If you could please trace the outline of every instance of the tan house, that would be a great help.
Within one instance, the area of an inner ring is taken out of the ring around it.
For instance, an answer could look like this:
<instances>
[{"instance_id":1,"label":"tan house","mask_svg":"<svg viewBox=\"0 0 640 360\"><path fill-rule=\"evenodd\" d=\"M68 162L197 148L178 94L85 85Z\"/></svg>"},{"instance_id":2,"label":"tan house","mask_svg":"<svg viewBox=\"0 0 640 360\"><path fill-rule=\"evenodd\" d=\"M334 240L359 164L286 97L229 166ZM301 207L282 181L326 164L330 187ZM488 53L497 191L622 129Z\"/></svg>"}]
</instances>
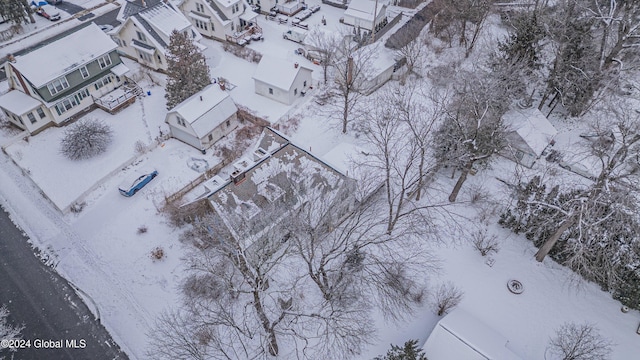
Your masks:
<instances>
[{"instance_id":1,"label":"tan house","mask_svg":"<svg viewBox=\"0 0 640 360\"><path fill-rule=\"evenodd\" d=\"M261 34L262 30L257 24L258 14L254 12L243 0L181 0L177 6L188 19L201 35L223 41L228 41L237 42L241 39L256 34Z\"/></svg>"},{"instance_id":2,"label":"tan house","mask_svg":"<svg viewBox=\"0 0 640 360\"><path fill-rule=\"evenodd\" d=\"M166 56L171 34L175 30L183 33L190 37L201 50L207 48L197 42L202 38L200 34L177 8L170 2L165 2L161 0L135 0L133 1L124 1L117 16L117 20L121 21L121 25L109 32L113 39L118 45L118 50L125 55L150 68L163 71L167 71L167 63Z\"/></svg>"},{"instance_id":3,"label":"tan house","mask_svg":"<svg viewBox=\"0 0 640 360\"><path fill-rule=\"evenodd\" d=\"M171 136L188 144L203 152L223 137L227 135L239 125L237 114L237 108L231 97L216 84L211 84L176 106L167 113L165 121L170 126Z\"/></svg>"}]
</instances>

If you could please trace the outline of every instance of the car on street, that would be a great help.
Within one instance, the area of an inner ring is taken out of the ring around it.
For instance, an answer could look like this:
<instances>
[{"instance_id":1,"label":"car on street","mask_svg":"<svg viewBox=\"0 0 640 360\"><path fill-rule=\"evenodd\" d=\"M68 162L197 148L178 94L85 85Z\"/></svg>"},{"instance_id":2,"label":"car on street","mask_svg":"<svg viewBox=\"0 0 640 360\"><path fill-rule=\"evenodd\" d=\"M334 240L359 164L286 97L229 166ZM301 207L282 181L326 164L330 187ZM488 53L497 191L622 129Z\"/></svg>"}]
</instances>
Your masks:
<instances>
[{"instance_id":1,"label":"car on street","mask_svg":"<svg viewBox=\"0 0 640 360\"><path fill-rule=\"evenodd\" d=\"M158 175L158 171L154 170L153 171L141 172L136 171L120 184L119 191L123 196L130 197L137 193L141 189L145 186Z\"/></svg>"},{"instance_id":2,"label":"car on street","mask_svg":"<svg viewBox=\"0 0 640 360\"><path fill-rule=\"evenodd\" d=\"M47 19L51 21L55 21L60 20L60 14L57 8L49 4L45 1L32 1L31 6L36 14Z\"/></svg>"}]
</instances>

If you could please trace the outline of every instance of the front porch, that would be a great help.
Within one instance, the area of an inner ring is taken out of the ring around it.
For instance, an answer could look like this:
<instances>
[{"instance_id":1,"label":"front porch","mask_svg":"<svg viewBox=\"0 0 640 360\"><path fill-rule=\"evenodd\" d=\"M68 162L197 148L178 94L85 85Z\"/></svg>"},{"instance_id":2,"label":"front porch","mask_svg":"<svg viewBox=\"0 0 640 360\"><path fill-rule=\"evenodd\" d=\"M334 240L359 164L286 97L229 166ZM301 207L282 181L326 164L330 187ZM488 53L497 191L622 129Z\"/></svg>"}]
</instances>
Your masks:
<instances>
[{"instance_id":1,"label":"front porch","mask_svg":"<svg viewBox=\"0 0 640 360\"><path fill-rule=\"evenodd\" d=\"M117 112L129 105L135 102L136 96L143 94L142 90L136 83L127 83L99 98L94 98L94 103L100 108L112 114Z\"/></svg>"},{"instance_id":2,"label":"front porch","mask_svg":"<svg viewBox=\"0 0 640 360\"><path fill-rule=\"evenodd\" d=\"M240 16L240 23L242 27L232 34L231 35L227 34L226 37L227 41L235 43L239 45L245 45L252 40L263 40L263 33L262 28L258 25L256 21L258 14L253 12L248 12Z\"/></svg>"}]
</instances>

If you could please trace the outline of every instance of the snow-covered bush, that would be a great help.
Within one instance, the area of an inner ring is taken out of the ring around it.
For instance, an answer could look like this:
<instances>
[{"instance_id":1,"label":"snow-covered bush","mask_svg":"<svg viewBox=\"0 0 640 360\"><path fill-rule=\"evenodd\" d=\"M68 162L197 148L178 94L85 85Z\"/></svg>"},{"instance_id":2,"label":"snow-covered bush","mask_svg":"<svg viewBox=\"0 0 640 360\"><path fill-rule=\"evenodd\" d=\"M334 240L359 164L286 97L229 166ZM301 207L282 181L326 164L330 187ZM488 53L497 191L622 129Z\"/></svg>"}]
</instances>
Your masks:
<instances>
[{"instance_id":1,"label":"snow-covered bush","mask_svg":"<svg viewBox=\"0 0 640 360\"><path fill-rule=\"evenodd\" d=\"M137 234L142 234L147 233L148 229L149 228L145 225L141 225L137 230Z\"/></svg>"},{"instance_id":2,"label":"snow-covered bush","mask_svg":"<svg viewBox=\"0 0 640 360\"><path fill-rule=\"evenodd\" d=\"M165 257L165 253L162 247L155 247L151 252L151 256L152 260L156 261L161 260Z\"/></svg>"},{"instance_id":3,"label":"snow-covered bush","mask_svg":"<svg viewBox=\"0 0 640 360\"><path fill-rule=\"evenodd\" d=\"M441 284L433 293L431 296L432 298L432 306L434 311L438 316L442 316L448 313L448 312L459 304L463 297L463 291L458 288L451 282L447 282Z\"/></svg>"},{"instance_id":4,"label":"snow-covered bush","mask_svg":"<svg viewBox=\"0 0 640 360\"><path fill-rule=\"evenodd\" d=\"M72 160L78 160L91 158L106 151L113 139L113 133L111 127L105 123L101 121L93 119L87 119L79 121L75 124L71 125L65 130L63 139L61 141L61 153L68 158Z\"/></svg>"}]
</instances>

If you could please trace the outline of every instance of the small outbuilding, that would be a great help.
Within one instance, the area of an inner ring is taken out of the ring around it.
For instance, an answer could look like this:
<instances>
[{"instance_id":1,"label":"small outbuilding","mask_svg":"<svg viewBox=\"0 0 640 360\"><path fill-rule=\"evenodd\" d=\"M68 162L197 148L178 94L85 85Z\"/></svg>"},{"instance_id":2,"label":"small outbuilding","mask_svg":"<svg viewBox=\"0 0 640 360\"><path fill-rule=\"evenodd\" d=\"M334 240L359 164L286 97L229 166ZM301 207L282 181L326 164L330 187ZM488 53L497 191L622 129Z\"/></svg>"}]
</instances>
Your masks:
<instances>
[{"instance_id":1,"label":"small outbuilding","mask_svg":"<svg viewBox=\"0 0 640 360\"><path fill-rule=\"evenodd\" d=\"M508 145L500 154L527 167L531 168L537 159L539 159L545 149L554 141L557 131L544 114L535 107L528 108L517 108L510 110L503 115L504 124L507 126L508 132L506 137Z\"/></svg>"},{"instance_id":2,"label":"small outbuilding","mask_svg":"<svg viewBox=\"0 0 640 360\"><path fill-rule=\"evenodd\" d=\"M508 348L508 340L502 335L469 313L461 309L456 309L441 319L436 325L423 347L424 353L429 360L450 360L454 359L475 360L488 360L492 359L507 360L518 360L522 359Z\"/></svg>"},{"instance_id":3,"label":"small outbuilding","mask_svg":"<svg viewBox=\"0 0 640 360\"><path fill-rule=\"evenodd\" d=\"M269 56L263 56L259 64L253 77L255 84L255 92L260 95L264 96L288 105L293 103L296 98L300 96L304 96L308 90L312 88L312 69L306 67L296 62L284 60Z\"/></svg>"},{"instance_id":4,"label":"small outbuilding","mask_svg":"<svg viewBox=\"0 0 640 360\"><path fill-rule=\"evenodd\" d=\"M237 108L231 97L216 84L211 84L179 104L168 112L165 119L170 128L171 136L203 151L238 127Z\"/></svg>"},{"instance_id":5,"label":"small outbuilding","mask_svg":"<svg viewBox=\"0 0 640 360\"><path fill-rule=\"evenodd\" d=\"M381 28L386 22L386 11L387 5L381 1L363 0L352 0L349 4L348 8L344 11L343 21L345 24L371 31L375 28Z\"/></svg>"}]
</instances>

